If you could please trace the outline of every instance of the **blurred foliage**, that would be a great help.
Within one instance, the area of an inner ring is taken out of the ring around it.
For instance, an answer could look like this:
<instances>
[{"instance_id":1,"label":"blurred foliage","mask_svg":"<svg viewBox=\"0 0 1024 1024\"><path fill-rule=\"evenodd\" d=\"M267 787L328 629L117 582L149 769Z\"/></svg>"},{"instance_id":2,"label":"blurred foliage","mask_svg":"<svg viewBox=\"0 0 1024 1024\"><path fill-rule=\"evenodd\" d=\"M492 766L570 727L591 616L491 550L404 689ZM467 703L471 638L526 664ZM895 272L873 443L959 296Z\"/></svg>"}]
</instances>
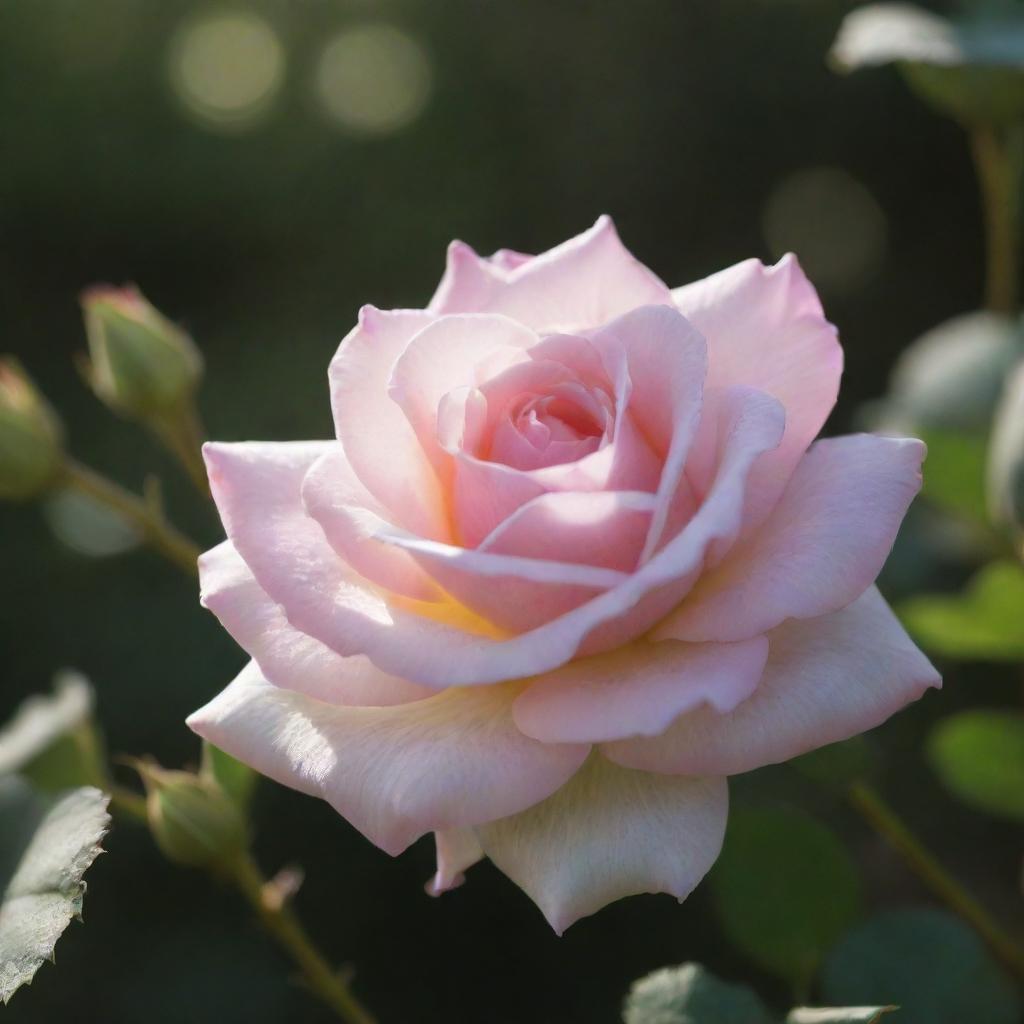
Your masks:
<instances>
[{"instance_id":1,"label":"blurred foliage","mask_svg":"<svg viewBox=\"0 0 1024 1024\"><path fill-rule=\"evenodd\" d=\"M963 1024L966 1020L994 1024L1018 1024L1023 1006L1011 983L991 959L975 934L964 923L944 912L931 909L905 909L880 914L850 932L831 953L823 969L822 991L827 1000L840 1003L853 999L900 1005L894 1020L911 1024Z\"/></svg>"},{"instance_id":2,"label":"blurred foliage","mask_svg":"<svg viewBox=\"0 0 1024 1024\"><path fill-rule=\"evenodd\" d=\"M717 909L725 931L737 946L761 965L806 988L826 950L860 912L861 888L857 870L841 842L829 829L800 811L778 808L745 809L741 806L732 808L723 852L710 875Z\"/></svg>"},{"instance_id":3,"label":"blurred foliage","mask_svg":"<svg viewBox=\"0 0 1024 1024\"><path fill-rule=\"evenodd\" d=\"M1020 628L1024 618L1024 568L1012 561L994 561L978 572L961 592L955 594L920 596L903 604L900 610L902 619L912 633L928 650L954 658L1017 661L1024 657L1024 631Z\"/></svg>"},{"instance_id":4,"label":"blurred foliage","mask_svg":"<svg viewBox=\"0 0 1024 1024\"><path fill-rule=\"evenodd\" d=\"M951 792L968 803L990 813L1024 821L1024 714L986 710L971 710L946 718L933 730L928 747L932 764Z\"/></svg>"}]
</instances>

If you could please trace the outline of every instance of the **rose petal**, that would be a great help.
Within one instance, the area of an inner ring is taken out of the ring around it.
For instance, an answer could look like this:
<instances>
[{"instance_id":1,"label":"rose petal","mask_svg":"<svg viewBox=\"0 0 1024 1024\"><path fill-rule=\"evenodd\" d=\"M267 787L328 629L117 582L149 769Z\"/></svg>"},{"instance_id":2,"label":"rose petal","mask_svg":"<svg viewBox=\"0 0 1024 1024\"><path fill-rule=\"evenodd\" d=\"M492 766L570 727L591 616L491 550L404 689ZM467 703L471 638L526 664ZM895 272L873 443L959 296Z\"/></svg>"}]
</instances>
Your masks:
<instances>
[{"instance_id":1,"label":"rose petal","mask_svg":"<svg viewBox=\"0 0 1024 1024\"><path fill-rule=\"evenodd\" d=\"M591 229L547 252L509 268L507 261L493 262L483 259L464 243L456 242L449 247L447 269L428 309L433 313L484 312L503 313L526 325L548 333L598 326L640 305L671 304L671 294L665 285L624 248L609 217L602 216Z\"/></svg>"},{"instance_id":2,"label":"rose petal","mask_svg":"<svg viewBox=\"0 0 1024 1024\"><path fill-rule=\"evenodd\" d=\"M434 833L436 849L437 870L426 886L426 890L429 895L436 896L457 887L463 883L465 870L483 858L484 854L474 831L470 829L447 829Z\"/></svg>"},{"instance_id":3,"label":"rose petal","mask_svg":"<svg viewBox=\"0 0 1024 1024\"><path fill-rule=\"evenodd\" d=\"M709 367L706 389L748 385L778 397L786 411L786 434L778 449L755 469L748 501L748 515L751 525L761 521L774 505L791 472L828 417L837 397L843 358L834 327L826 321L816 293L791 254L767 268L757 260L748 260L672 292L679 311L708 339Z\"/></svg>"},{"instance_id":4,"label":"rose petal","mask_svg":"<svg viewBox=\"0 0 1024 1024\"><path fill-rule=\"evenodd\" d=\"M358 326L343 340L330 365L329 378L336 433L357 476L400 525L422 536L449 540L447 517L438 482L401 408L386 399L387 387L395 365L412 336L435 319L424 311L402 310L385 312L366 305L360 310Z\"/></svg>"},{"instance_id":5,"label":"rose petal","mask_svg":"<svg viewBox=\"0 0 1024 1024\"><path fill-rule=\"evenodd\" d=\"M229 540L204 553L199 560L202 605L212 611L235 640L257 663L264 676L275 685L333 704L381 706L404 703L432 695L434 690L384 673L363 656L342 657L318 641L294 629L288 622L281 608L265 594Z\"/></svg>"},{"instance_id":6,"label":"rose petal","mask_svg":"<svg viewBox=\"0 0 1024 1024\"><path fill-rule=\"evenodd\" d=\"M609 491L605 492L557 492L541 495L522 506L505 520L480 543L478 551L598 566L623 572L631 572L635 569L647 532L655 499L650 493L631 491Z\"/></svg>"},{"instance_id":7,"label":"rose petal","mask_svg":"<svg viewBox=\"0 0 1024 1024\"><path fill-rule=\"evenodd\" d=\"M615 742L602 747L604 754L618 763L646 771L691 774L735 774L785 760L873 728L941 682L936 671L908 637L875 586L846 608L814 619L790 621L769 633L770 652L765 672L754 694L729 714L719 714L706 707L683 716L661 736Z\"/></svg>"},{"instance_id":8,"label":"rose petal","mask_svg":"<svg viewBox=\"0 0 1024 1024\"><path fill-rule=\"evenodd\" d=\"M304 478L301 490L303 503L309 514L320 524L330 545L350 566L367 579L396 593L420 600L431 600L438 596L437 587L411 557L403 551L376 543L362 528L359 510L370 511L379 518L389 519L388 511L369 493L355 474L341 445L333 445L312 465Z\"/></svg>"},{"instance_id":9,"label":"rose petal","mask_svg":"<svg viewBox=\"0 0 1024 1024\"><path fill-rule=\"evenodd\" d=\"M641 560L646 561L655 551L665 530L674 497L679 489L687 459L701 415L703 384L708 365L707 349L703 336L675 310L662 306L650 306L631 311L610 324L595 336L595 346L602 351L613 338L626 353L632 387L628 413L664 461L657 489L657 501Z\"/></svg>"},{"instance_id":10,"label":"rose petal","mask_svg":"<svg viewBox=\"0 0 1024 1024\"><path fill-rule=\"evenodd\" d=\"M387 389L387 396L402 409L428 459L443 476L447 475L449 457L438 441L438 413L443 397L458 388L482 384L475 371L481 362L507 349L524 351L539 340L536 334L507 317L496 315L446 315L425 327L410 340L396 362ZM377 400L384 402L382 393Z\"/></svg>"},{"instance_id":11,"label":"rose petal","mask_svg":"<svg viewBox=\"0 0 1024 1024\"><path fill-rule=\"evenodd\" d=\"M462 606L444 602L403 603L405 599L388 600L349 569L329 546L319 525L307 515L298 495L302 480L312 462L324 452L323 444L209 444L204 448L214 496L228 535L266 593L281 605L292 625L344 655L365 654L383 671L436 688L480 684L541 674L565 663L578 653L593 654L624 644L650 628L682 599L710 550L729 544L741 525L746 476L761 454L779 441L784 418L777 400L754 391L735 389L722 405L719 470L704 503L684 530L641 569L619 585L541 627L508 639L479 620L468 620Z\"/></svg>"},{"instance_id":12,"label":"rose petal","mask_svg":"<svg viewBox=\"0 0 1024 1024\"><path fill-rule=\"evenodd\" d=\"M294 692L273 687L252 663L220 694L187 720L190 728L231 755L281 783L324 798L372 842L395 856L428 831L467 827L492 817L515 813L545 798L572 776L587 756L587 746L543 745L522 735L512 723L511 703L522 687L514 685L452 690L408 704L380 708L331 706Z\"/></svg>"},{"instance_id":13,"label":"rose petal","mask_svg":"<svg viewBox=\"0 0 1024 1024\"><path fill-rule=\"evenodd\" d=\"M782 498L759 530L732 550L715 571L704 574L678 610L656 628L655 636L660 639L733 641L761 634L791 617L807 618L844 608L875 580L889 553L906 510L920 488L924 444L915 440L856 435L817 441L797 467Z\"/></svg>"},{"instance_id":14,"label":"rose petal","mask_svg":"<svg viewBox=\"0 0 1024 1024\"><path fill-rule=\"evenodd\" d=\"M425 572L460 603L505 631L521 632L543 625L628 579L626 573L591 565L531 558L446 545L416 537L364 512L359 514L364 534L385 546L407 552Z\"/></svg>"},{"instance_id":15,"label":"rose petal","mask_svg":"<svg viewBox=\"0 0 1024 1024\"><path fill-rule=\"evenodd\" d=\"M570 781L547 800L519 814L477 828L486 855L534 900L558 935L581 918L622 897L642 893L666 892L683 901L705 875L720 852L726 824L728 801L726 779L696 779L653 775L620 768L595 755Z\"/></svg>"},{"instance_id":16,"label":"rose petal","mask_svg":"<svg viewBox=\"0 0 1024 1024\"><path fill-rule=\"evenodd\" d=\"M768 656L768 639L760 637L735 644L636 643L611 653L577 661L534 679L513 706L516 725L526 734L544 742L602 742L638 735L655 736L665 731L678 716L707 703L719 713L729 712L754 692Z\"/></svg>"}]
</instances>

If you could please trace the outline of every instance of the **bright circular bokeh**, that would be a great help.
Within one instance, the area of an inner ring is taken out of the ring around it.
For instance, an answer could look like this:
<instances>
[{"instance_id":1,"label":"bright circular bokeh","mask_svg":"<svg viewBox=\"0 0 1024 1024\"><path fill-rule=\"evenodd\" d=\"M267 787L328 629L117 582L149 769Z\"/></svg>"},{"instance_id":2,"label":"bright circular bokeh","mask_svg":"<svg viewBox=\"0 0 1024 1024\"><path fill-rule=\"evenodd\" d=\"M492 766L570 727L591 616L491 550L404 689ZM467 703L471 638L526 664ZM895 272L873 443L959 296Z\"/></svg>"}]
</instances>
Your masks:
<instances>
[{"instance_id":1,"label":"bright circular bokeh","mask_svg":"<svg viewBox=\"0 0 1024 1024\"><path fill-rule=\"evenodd\" d=\"M252 12L225 9L188 19L175 33L169 48L169 74L176 94L188 112L205 127L224 132L243 131L256 125L269 110L283 83L286 63L285 51L275 30L266 20Z\"/></svg>"},{"instance_id":2,"label":"bright circular bokeh","mask_svg":"<svg viewBox=\"0 0 1024 1024\"><path fill-rule=\"evenodd\" d=\"M774 187L762 211L762 231L770 249L777 258L789 251L796 253L810 279L819 287L834 294L849 294L864 284L881 269L887 242L887 224L885 215L877 201L863 184L842 168L822 166L802 169L785 178Z\"/></svg>"},{"instance_id":3,"label":"bright circular bokeh","mask_svg":"<svg viewBox=\"0 0 1024 1024\"><path fill-rule=\"evenodd\" d=\"M406 32L388 24L364 24L343 30L328 42L321 53L316 69L315 84L317 95L327 113L345 129L355 134L384 135L399 131L416 119L425 107L431 93L432 77L430 61L422 46Z\"/></svg>"}]
</instances>

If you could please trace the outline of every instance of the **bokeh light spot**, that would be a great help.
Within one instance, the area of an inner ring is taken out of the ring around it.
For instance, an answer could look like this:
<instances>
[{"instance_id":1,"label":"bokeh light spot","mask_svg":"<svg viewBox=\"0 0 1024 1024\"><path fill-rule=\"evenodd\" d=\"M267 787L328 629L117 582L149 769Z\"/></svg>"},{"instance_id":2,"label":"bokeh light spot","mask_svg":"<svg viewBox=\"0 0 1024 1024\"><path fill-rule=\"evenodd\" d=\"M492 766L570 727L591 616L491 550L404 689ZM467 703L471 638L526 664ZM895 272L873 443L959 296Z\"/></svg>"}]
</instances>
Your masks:
<instances>
[{"instance_id":1,"label":"bokeh light spot","mask_svg":"<svg viewBox=\"0 0 1024 1024\"><path fill-rule=\"evenodd\" d=\"M252 127L267 113L283 82L285 66L285 51L275 31L263 18L250 12L234 10L208 14L186 21L172 39L169 56L169 70L174 90L185 107L203 126L222 131L238 131Z\"/></svg>"},{"instance_id":2,"label":"bokeh light spot","mask_svg":"<svg viewBox=\"0 0 1024 1024\"><path fill-rule=\"evenodd\" d=\"M357 134L382 135L399 131L410 123L421 113L429 98L432 76L430 62L421 45L407 33L387 24L365 24L340 32L325 46L318 63L315 83L318 96L327 112L344 128Z\"/></svg>"},{"instance_id":3,"label":"bokeh light spot","mask_svg":"<svg viewBox=\"0 0 1024 1024\"><path fill-rule=\"evenodd\" d=\"M782 180L771 193L762 213L763 234L772 253L778 257L789 251L795 252L810 279L822 289L837 294L848 294L861 286L880 269L885 253L887 234L886 218L879 204L865 186L843 169L830 167L811 167L799 171Z\"/></svg>"}]
</instances>

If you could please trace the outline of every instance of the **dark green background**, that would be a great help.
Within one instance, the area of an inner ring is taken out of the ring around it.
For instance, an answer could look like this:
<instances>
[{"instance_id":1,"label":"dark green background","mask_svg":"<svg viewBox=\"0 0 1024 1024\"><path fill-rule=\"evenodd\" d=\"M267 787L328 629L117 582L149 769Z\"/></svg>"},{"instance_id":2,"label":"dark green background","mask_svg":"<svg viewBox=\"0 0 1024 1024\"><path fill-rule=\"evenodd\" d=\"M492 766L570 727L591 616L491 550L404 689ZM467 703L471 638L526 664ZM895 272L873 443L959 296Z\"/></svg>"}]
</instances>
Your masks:
<instances>
[{"instance_id":1,"label":"dark green background","mask_svg":"<svg viewBox=\"0 0 1024 1024\"><path fill-rule=\"evenodd\" d=\"M978 304L982 276L979 210L961 131L917 104L891 68L842 79L828 72L823 56L848 5L844 0L298 0L234 5L260 11L278 27L288 51L288 79L273 114L255 130L232 137L210 133L183 115L167 82L165 47L183 16L208 4L155 0L0 0L0 349L16 352L64 415L74 453L135 488L153 467L165 478L172 516L208 546L220 538L218 524L144 435L114 419L80 384L70 358L84 347L75 295L90 282L135 280L159 307L191 328L209 363L202 404L210 435L219 439L324 437L330 432L326 364L361 303L416 307L427 300L442 270L446 241L459 236L481 249L543 250L611 212L632 251L674 285L748 256L771 257L760 226L764 204L778 182L803 167L832 164L849 170L875 197L888 223L884 261L862 288L823 296L845 344L848 369L832 431L848 429L858 402L880 394L893 358L922 329ZM327 807L267 783L257 801L257 853L268 871L296 861L309 873L297 906L326 951L358 968L356 987L385 1023L601 1024L613 1021L630 979L666 963L700 958L724 976L753 978L769 997L789 998L724 944L702 890L681 908L664 896L620 902L556 939L529 900L487 864L474 869L465 888L434 902L421 893L433 859L426 840L395 861L375 850ZM243 656L196 600L195 585L145 552L94 562L62 548L33 507L1 507L0 523L0 716L67 664L87 672L98 690L100 716L113 752L149 753L174 766L198 755L182 719L229 680ZM327 1020L250 922L248 910L201 875L165 866L141 831L117 827L89 878L85 917L60 942L57 959L4 1012L12 1024L78 1021L160 1024ZM422 117L398 135L370 140L343 135L308 99L308 74L318 47L336 28L367 19L391 21L419 38L434 66L434 92ZM1018 870L1011 831L953 806L914 755L928 718L966 702L950 687L883 730L890 761L884 785L981 892ZM919 899L901 868L846 810L775 768L740 784L753 799L785 797L821 809L857 851L875 899ZM1002 679L970 677L975 701Z\"/></svg>"}]
</instances>

